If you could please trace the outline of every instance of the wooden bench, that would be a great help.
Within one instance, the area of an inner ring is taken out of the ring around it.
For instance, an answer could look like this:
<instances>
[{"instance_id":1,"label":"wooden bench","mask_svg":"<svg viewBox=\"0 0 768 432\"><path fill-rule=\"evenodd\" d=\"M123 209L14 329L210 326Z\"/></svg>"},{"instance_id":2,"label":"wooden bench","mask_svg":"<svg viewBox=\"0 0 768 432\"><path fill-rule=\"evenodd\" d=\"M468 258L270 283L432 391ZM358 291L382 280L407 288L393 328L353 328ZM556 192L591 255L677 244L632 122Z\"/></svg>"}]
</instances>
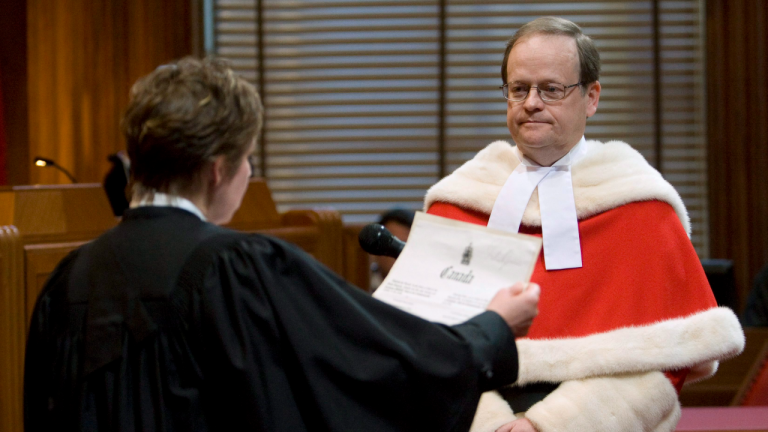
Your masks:
<instances>
[{"instance_id":1,"label":"wooden bench","mask_svg":"<svg viewBox=\"0 0 768 432\"><path fill-rule=\"evenodd\" d=\"M367 292L369 292L371 275L370 268L370 259L368 253L363 250L359 243L358 237L360 230L366 225L362 224L351 224L344 226L343 235L343 272L342 274L347 281Z\"/></svg>"},{"instance_id":2,"label":"wooden bench","mask_svg":"<svg viewBox=\"0 0 768 432\"><path fill-rule=\"evenodd\" d=\"M240 207L226 227L246 232L256 232L277 237L297 245L338 274L343 276L344 270L342 247L342 223L340 214L336 210L325 209L291 210L284 213L279 213L266 183L261 179L253 179L250 184Z\"/></svg>"},{"instance_id":3,"label":"wooden bench","mask_svg":"<svg viewBox=\"0 0 768 432\"><path fill-rule=\"evenodd\" d=\"M24 313L24 292L18 288L23 282L23 261L21 243L17 229L12 226L0 226L0 431L7 432L23 432L23 426L20 422L23 411L22 400L22 375L24 356L26 325Z\"/></svg>"}]
</instances>

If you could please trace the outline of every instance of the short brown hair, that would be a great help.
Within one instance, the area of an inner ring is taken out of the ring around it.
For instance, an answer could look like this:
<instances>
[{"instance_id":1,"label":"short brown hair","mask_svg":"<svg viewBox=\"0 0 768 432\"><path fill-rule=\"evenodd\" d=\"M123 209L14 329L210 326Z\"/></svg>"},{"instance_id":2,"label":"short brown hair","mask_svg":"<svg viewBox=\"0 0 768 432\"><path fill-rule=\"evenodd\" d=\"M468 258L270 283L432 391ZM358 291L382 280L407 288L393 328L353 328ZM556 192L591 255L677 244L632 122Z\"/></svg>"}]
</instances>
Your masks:
<instances>
[{"instance_id":1,"label":"short brown hair","mask_svg":"<svg viewBox=\"0 0 768 432\"><path fill-rule=\"evenodd\" d=\"M576 43L579 59L579 79L583 89L585 85L595 82L599 79L601 66L599 53L592 39L583 33L580 27L571 21L557 17L548 16L539 18L523 25L507 43L501 70L503 84L507 84L507 64L510 53L515 44L523 38L536 35L555 35L571 37Z\"/></svg>"},{"instance_id":2,"label":"short brown hair","mask_svg":"<svg viewBox=\"0 0 768 432\"><path fill-rule=\"evenodd\" d=\"M189 57L161 66L135 83L131 91L131 99L122 120L122 129L127 141L127 150L131 163L131 175L135 192L140 194L156 191L178 194L193 191L198 187L200 174L205 166L222 154L226 159L228 173L234 173L238 160L244 156L259 133L262 122L262 107L259 95L253 86L235 74L226 62L216 59L201 60Z\"/></svg>"}]
</instances>

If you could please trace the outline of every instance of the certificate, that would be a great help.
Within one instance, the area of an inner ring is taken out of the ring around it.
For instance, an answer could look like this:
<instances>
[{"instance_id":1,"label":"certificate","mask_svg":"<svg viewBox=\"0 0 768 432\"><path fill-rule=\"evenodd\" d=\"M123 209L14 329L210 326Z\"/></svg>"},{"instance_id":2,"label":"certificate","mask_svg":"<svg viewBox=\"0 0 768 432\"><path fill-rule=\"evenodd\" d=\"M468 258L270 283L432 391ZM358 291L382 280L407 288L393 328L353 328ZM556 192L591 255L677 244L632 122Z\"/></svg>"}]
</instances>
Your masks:
<instances>
[{"instance_id":1,"label":"certificate","mask_svg":"<svg viewBox=\"0 0 768 432\"><path fill-rule=\"evenodd\" d=\"M528 283L543 242L539 237L500 231L477 225L423 213L417 212L406 244L390 272L373 295L380 300L425 319L450 325L462 322L484 311L487 305L499 289L511 286L519 281Z\"/></svg>"}]
</instances>

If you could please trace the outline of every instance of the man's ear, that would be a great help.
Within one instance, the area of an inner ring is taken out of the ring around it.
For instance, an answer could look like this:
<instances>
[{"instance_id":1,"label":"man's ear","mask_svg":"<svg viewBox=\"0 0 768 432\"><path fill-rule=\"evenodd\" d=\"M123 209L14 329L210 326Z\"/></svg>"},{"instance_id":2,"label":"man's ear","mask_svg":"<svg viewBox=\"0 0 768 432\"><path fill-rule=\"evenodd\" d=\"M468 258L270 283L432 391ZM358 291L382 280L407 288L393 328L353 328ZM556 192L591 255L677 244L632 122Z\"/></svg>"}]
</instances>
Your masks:
<instances>
[{"instance_id":1,"label":"man's ear","mask_svg":"<svg viewBox=\"0 0 768 432\"><path fill-rule=\"evenodd\" d=\"M599 81L595 81L595 82L589 85L587 93L587 107L586 112L588 118L594 115L596 112L598 105L601 88Z\"/></svg>"}]
</instances>

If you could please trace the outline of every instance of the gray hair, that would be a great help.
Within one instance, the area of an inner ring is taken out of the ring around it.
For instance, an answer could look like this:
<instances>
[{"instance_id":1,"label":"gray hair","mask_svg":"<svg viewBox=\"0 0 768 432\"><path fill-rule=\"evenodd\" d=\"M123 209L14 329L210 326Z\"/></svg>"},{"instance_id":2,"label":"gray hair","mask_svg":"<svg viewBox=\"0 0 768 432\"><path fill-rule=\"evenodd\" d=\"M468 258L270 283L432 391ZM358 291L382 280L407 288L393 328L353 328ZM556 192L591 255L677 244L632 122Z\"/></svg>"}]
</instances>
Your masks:
<instances>
[{"instance_id":1,"label":"gray hair","mask_svg":"<svg viewBox=\"0 0 768 432\"><path fill-rule=\"evenodd\" d=\"M580 27L571 21L557 17L548 16L536 19L522 26L507 43L501 70L502 80L506 85L507 79L507 65L510 52L517 42L527 37L538 35L549 35L566 36L572 38L576 43L579 60L579 79L583 89L585 85L595 82L599 79L601 65L599 53L592 39L583 33Z\"/></svg>"}]
</instances>

